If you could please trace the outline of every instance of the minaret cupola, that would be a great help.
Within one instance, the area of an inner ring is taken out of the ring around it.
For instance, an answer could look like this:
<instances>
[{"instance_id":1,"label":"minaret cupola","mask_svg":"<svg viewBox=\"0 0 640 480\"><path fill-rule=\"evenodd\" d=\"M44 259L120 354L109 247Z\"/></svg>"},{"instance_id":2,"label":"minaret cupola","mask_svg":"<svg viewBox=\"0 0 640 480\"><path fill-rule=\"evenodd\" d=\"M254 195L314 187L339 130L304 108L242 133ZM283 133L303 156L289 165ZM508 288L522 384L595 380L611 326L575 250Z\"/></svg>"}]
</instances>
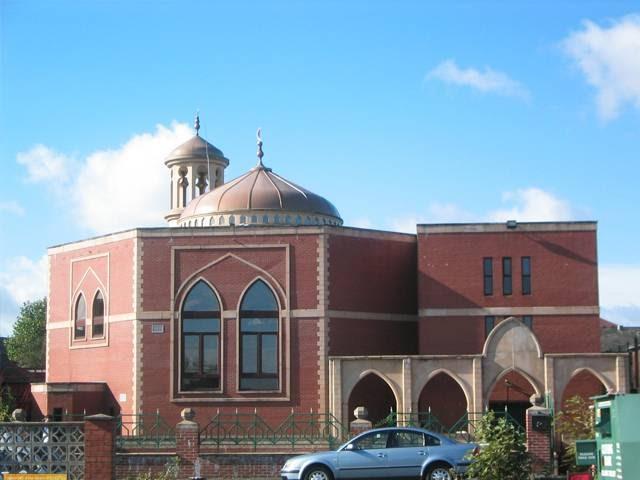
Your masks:
<instances>
[{"instance_id":1,"label":"minaret cupola","mask_svg":"<svg viewBox=\"0 0 640 480\"><path fill-rule=\"evenodd\" d=\"M176 226L178 220L187 204L193 199L211 190L224 184L224 171L230 161L224 156L223 152L199 136L200 124L199 115L196 115L194 124L195 136L172 151L166 159L165 164L170 170L171 185L170 196L170 209L165 218L170 226Z\"/></svg>"}]
</instances>

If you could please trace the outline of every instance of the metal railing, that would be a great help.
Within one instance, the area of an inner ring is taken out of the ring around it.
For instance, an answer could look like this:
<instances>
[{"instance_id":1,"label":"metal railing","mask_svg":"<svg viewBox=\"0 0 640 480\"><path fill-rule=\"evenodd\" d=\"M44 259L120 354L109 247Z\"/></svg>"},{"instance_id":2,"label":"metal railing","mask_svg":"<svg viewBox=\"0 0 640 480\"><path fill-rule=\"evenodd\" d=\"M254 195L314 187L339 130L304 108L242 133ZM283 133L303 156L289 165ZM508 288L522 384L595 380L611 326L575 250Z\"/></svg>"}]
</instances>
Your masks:
<instances>
[{"instance_id":1,"label":"metal railing","mask_svg":"<svg viewBox=\"0 0 640 480\"><path fill-rule=\"evenodd\" d=\"M446 426L440 421L436 415L430 412L414 412L410 413L392 412L384 419L373 426L376 427L401 426L410 426L424 428L428 430L446 435L456 440L469 442L475 440L475 430L478 423L487 412L467 412L459 419L450 426ZM519 429L523 431L523 426L507 411L494 411L496 418L504 418Z\"/></svg>"},{"instance_id":2,"label":"metal railing","mask_svg":"<svg viewBox=\"0 0 640 480\"><path fill-rule=\"evenodd\" d=\"M333 449L348 438L348 431L332 414L306 413L291 413L275 427L270 426L258 413L253 413L218 413L211 420L200 432L200 440L202 445L209 445L217 448L228 447L250 446L254 450L263 447L287 446L293 448L318 446Z\"/></svg>"},{"instance_id":3,"label":"metal railing","mask_svg":"<svg viewBox=\"0 0 640 480\"><path fill-rule=\"evenodd\" d=\"M176 443L175 436L175 429L166 422L158 412L154 414L126 414L118 416L115 424L116 434L116 446L120 449L130 447L157 448L167 448L174 447Z\"/></svg>"},{"instance_id":4,"label":"metal railing","mask_svg":"<svg viewBox=\"0 0 640 480\"><path fill-rule=\"evenodd\" d=\"M0 423L0 471L11 473L67 473L69 480L82 480L84 476L84 453L85 453L83 424L78 422L51 423L43 422L14 422L10 423Z\"/></svg>"}]
</instances>

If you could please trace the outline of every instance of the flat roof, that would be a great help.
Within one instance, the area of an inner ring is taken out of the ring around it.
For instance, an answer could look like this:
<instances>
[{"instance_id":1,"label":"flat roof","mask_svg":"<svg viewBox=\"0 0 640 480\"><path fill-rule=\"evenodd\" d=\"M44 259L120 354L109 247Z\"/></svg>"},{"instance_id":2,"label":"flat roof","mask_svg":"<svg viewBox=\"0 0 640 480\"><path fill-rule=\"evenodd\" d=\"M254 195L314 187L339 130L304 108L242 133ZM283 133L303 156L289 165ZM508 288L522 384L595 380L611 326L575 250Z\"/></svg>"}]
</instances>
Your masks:
<instances>
[{"instance_id":1,"label":"flat roof","mask_svg":"<svg viewBox=\"0 0 640 480\"><path fill-rule=\"evenodd\" d=\"M575 221L553 222L526 222L508 221L506 222L466 223L448 223L426 224L417 224L417 230L418 234L459 233L486 233L509 232L541 232L564 231L597 231L597 221Z\"/></svg>"}]
</instances>

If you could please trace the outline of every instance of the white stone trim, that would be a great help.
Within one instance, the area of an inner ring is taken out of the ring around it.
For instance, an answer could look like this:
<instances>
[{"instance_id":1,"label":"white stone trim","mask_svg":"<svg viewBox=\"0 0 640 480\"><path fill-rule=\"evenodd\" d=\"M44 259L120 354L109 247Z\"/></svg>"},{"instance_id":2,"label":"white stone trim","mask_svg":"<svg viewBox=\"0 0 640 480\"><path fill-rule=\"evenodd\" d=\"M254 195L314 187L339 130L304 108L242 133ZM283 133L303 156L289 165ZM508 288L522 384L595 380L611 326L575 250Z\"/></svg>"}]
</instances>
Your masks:
<instances>
[{"instance_id":1,"label":"white stone trim","mask_svg":"<svg viewBox=\"0 0 640 480\"><path fill-rule=\"evenodd\" d=\"M245 210L238 210L230 212L220 212L215 214L197 215L193 215L186 218L181 218L177 220L177 226L189 228L223 228L231 226L238 228L254 227L259 226L264 228L284 226L285 227L292 226L296 227L301 226L322 226L326 225L341 226L343 221L340 218L328 215L307 213L295 211L288 211L284 210L275 212L272 210L256 210L249 209ZM267 222L263 222L266 216Z\"/></svg>"},{"instance_id":2,"label":"white stone trim","mask_svg":"<svg viewBox=\"0 0 640 480\"><path fill-rule=\"evenodd\" d=\"M133 238L139 235L140 229L134 229L126 231L109 234L103 236L95 237L70 243L54 246L48 248L48 254L51 255L70 252L80 249L95 247L124 240Z\"/></svg>"},{"instance_id":3,"label":"white stone trim","mask_svg":"<svg viewBox=\"0 0 640 480\"><path fill-rule=\"evenodd\" d=\"M589 221L581 222L518 222L515 228L508 228L506 222L498 223L470 223L448 224L417 224L417 234L469 233L482 233L511 232L515 233L522 232L540 232L593 231L597 231L597 222Z\"/></svg>"},{"instance_id":4,"label":"white stone trim","mask_svg":"<svg viewBox=\"0 0 640 480\"><path fill-rule=\"evenodd\" d=\"M45 381L48 381L49 377L50 367L50 341L49 326L54 322L51 322L51 269L52 271L51 264L52 256L48 254L47 261L47 294L46 321L46 328L45 351Z\"/></svg>"},{"instance_id":5,"label":"white stone trim","mask_svg":"<svg viewBox=\"0 0 640 480\"><path fill-rule=\"evenodd\" d=\"M340 310L328 310L326 314L330 319L347 319L362 320L383 321L406 322L417 322L419 316L410 314L388 313L366 312L338 311Z\"/></svg>"},{"instance_id":6,"label":"white stone trim","mask_svg":"<svg viewBox=\"0 0 640 480\"><path fill-rule=\"evenodd\" d=\"M489 315L502 316L511 316L534 315L538 316L551 315L600 315L600 310L599 306L540 306L538 307L496 307L474 308L428 308L419 310L419 317L444 317L485 316Z\"/></svg>"},{"instance_id":7,"label":"white stone trim","mask_svg":"<svg viewBox=\"0 0 640 480\"><path fill-rule=\"evenodd\" d=\"M70 383L58 382L50 383L31 383L31 392L36 393L55 393L78 392L98 392L106 390L106 382L88 382Z\"/></svg>"},{"instance_id":8,"label":"white stone trim","mask_svg":"<svg viewBox=\"0 0 640 480\"><path fill-rule=\"evenodd\" d=\"M318 323L318 342L317 346L318 358L318 390L319 396L318 400L320 413L328 413L329 390L327 385L329 378L328 354L329 348L329 320L327 315L329 303L329 255L328 234L318 236L317 268L318 270L317 279L317 299L320 316Z\"/></svg>"},{"instance_id":9,"label":"white stone trim","mask_svg":"<svg viewBox=\"0 0 640 480\"><path fill-rule=\"evenodd\" d=\"M210 228L194 227L190 228L180 227L139 228L105 235L54 246L48 248L48 254L51 255L69 252L81 249L96 247L133 238L146 238L213 237L229 237L246 235L255 236L284 235L317 235L325 233L335 235L365 238L388 239L412 243L416 241L416 235L397 232L391 232L379 230L372 230L346 226L287 226L283 225L279 227L249 226L233 226Z\"/></svg>"}]
</instances>

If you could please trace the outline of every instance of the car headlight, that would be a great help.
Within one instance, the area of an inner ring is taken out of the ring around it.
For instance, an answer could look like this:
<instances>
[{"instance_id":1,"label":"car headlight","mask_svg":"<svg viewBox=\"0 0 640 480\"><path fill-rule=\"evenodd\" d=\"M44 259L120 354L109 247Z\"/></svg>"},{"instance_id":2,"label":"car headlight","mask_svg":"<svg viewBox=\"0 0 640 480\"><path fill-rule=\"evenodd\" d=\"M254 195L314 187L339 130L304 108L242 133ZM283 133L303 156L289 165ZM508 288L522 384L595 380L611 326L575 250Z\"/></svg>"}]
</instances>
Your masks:
<instances>
[{"instance_id":1,"label":"car headlight","mask_svg":"<svg viewBox=\"0 0 640 480\"><path fill-rule=\"evenodd\" d=\"M284 465L281 470L284 472L294 472L298 470L299 470L297 463L297 462L289 460Z\"/></svg>"}]
</instances>

